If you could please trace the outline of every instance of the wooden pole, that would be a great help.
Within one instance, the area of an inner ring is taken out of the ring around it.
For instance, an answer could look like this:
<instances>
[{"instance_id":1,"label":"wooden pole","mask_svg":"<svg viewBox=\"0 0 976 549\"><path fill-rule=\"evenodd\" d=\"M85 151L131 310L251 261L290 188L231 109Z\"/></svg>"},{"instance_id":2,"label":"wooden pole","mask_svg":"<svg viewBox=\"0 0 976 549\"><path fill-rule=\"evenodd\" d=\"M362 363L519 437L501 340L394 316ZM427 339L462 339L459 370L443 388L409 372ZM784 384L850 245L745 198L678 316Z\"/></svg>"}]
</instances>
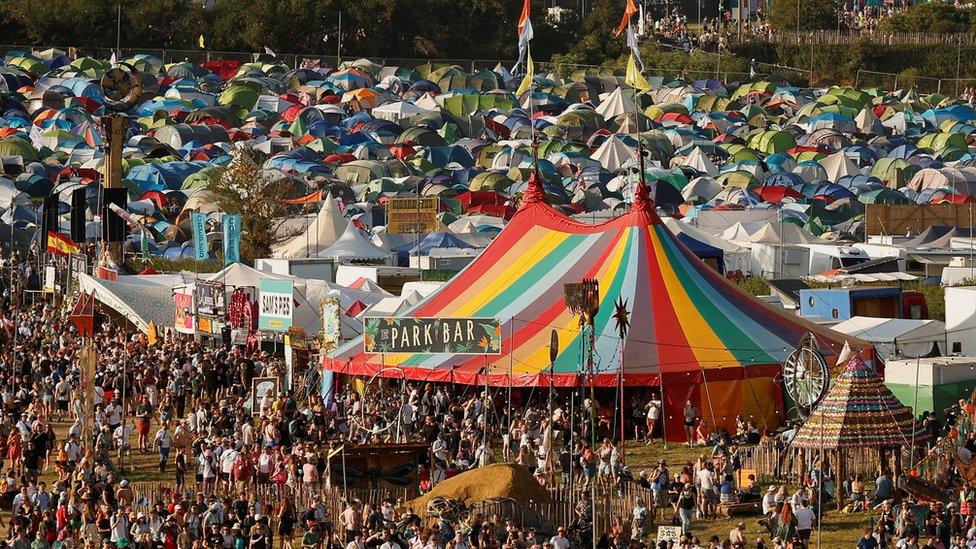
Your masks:
<instances>
[{"instance_id":1,"label":"wooden pole","mask_svg":"<svg viewBox=\"0 0 976 549\"><path fill-rule=\"evenodd\" d=\"M847 476L846 471L845 454L844 450L838 448L835 452L834 458L837 480L835 483L835 498L838 510L843 509L844 498L842 485Z\"/></svg>"},{"instance_id":2,"label":"wooden pole","mask_svg":"<svg viewBox=\"0 0 976 549\"><path fill-rule=\"evenodd\" d=\"M107 154L105 158L105 172L103 180L103 187L107 189L116 189L122 187L122 175L123 171L122 160L122 152L126 120L123 115L113 114L102 119L103 128L107 139ZM112 257L119 265L122 261L121 248L121 241L104 243ZM101 223L105 224L107 222L104 218Z\"/></svg>"}]
</instances>

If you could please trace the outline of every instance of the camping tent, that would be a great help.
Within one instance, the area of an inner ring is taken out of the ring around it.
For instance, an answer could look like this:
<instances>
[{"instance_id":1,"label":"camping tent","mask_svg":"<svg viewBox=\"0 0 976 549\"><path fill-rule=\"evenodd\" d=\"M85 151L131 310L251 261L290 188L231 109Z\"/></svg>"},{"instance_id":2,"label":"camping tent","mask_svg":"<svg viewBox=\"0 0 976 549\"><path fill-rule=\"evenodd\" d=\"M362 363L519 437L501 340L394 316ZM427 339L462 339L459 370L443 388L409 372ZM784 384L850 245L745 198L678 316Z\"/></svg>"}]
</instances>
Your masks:
<instances>
[{"instance_id":1,"label":"camping tent","mask_svg":"<svg viewBox=\"0 0 976 549\"><path fill-rule=\"evenodd\" d=\"M630 212L602 224L590 225L567 218L544 202L541 184L532 176L517 214L482 254L453 279L406 314L416 317L494 317L500 321L501 355L364 353L362 339L352 340L324 359L324 368L339 373L368 376L396 373L411 379L474 384L571 387L578 385L581 334L577 317L566 307L563 284L593 277L599 281L601 305L595 320L595 356L600 357L593 380L597 386L616 386L620 369L621 345L613 318L617 299L629 309L629 334L623 347L624 383L633 386L662 386L671 436L681 436L681 408L691 399L715 425L729 427L736 414L753 415L761 424L775 425L782 416L782 393L773 383L782 362L808 331L816 334L829 361L834 362L845 337L763 304L700 261L662 224L640 183ZM551 328L556 330L561 344L554 363L550 367L548 345Z\"/></svg>"}]
</instances>

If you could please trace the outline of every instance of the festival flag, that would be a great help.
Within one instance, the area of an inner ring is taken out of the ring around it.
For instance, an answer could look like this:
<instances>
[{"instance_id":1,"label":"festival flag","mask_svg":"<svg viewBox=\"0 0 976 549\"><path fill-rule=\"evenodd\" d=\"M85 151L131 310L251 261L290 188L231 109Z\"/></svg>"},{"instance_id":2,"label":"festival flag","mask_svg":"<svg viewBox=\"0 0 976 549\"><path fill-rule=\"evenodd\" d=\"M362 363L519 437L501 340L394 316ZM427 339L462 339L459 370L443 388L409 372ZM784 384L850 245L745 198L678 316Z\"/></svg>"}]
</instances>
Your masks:
<instances>
[{"instance_id":1,"label":"festival flag","mask_svg":"<svg viewBox=\"0 0 976 549\"><path fill-rule=\"evenodd\" d=\"M323 193L322 189L301 197L290 199L284 199L280 201L284 204L292 205L307 204L311 204L323 201Z\"/></svg>"},{"instance_id":2,"label":"festival flag","mask_svg":"<svg viewBox=\"0 0 976 549\"><path fill-rule=\"evenodd\" d=\"M158 336L157 327L153 320L150 320L147 327L147 345L151 346L155 345L158 341Z\"/></svg>"},{"instance_id":3,"label":"festival flag","mask_svg":"<svg viewBox=\"0 0 976 549\"><path fill-rule=\"evenodd\" d=\"M79 246L68 237L53 231L48 231L48 238L47 251L59 255L68 255L74 253L79 253Z\"/></svg>"},{"instance_id":4,"label":"festival flag","mask_svg":"<svg viewBox=\"0 0 976 549\"><path fill-rule=\"evenodd\" d=\"M643 76L642 73L644 67L641 59L636 37L633 31L632 25L627 24L627 44L631 51L628 59L625 83L638 90L643 92L650 90L650 85Z\"/></svg>"},{"instance_id":5,"label":"festival flag","mask_svg":"<svg viewBox=\"0 0 976 549\"><path fill-rule=\"evenodd\" d=\"M627 0L625 11L619 24L615 32L615 37L619 37L625 29L627 29L634 15L638 13L638 10L633 0Z\"/></svg>"},{"instance_id":6,"label":"festival flag","mask_svg":"<svg viewBox=\"0 0 976 549\"><path fill-rule=\"evenodd\" d=\"M534 33L530 18L531 6L531 0L523 0L523 4L517 27L518 35L518 46L519 56L515 66L511 72L516 73L518 68L524 60L528 57L529 41L534 37Z\"/></svg>"},{"instance_id":7,"label":"festival flag","mask_svg":"<svg viewBox=\"0 0 976 549\"><path fill-rule=\"evenodd\" d=\"M534 65L530 52L527 57L526 66L526 72L516 93L516 97L521 97L521 95L531 88L534 76Z\"/></svg>"},{"instance_id":8,"label":"festival flag","mask_svg":"<svg viewBox=\"0 0 976 549\"><path fill-rule=\"evenodd\" d=\"M628 58L625 80L626 84L642 92L647 91L651 88L649 84L642 74L636 63L635 56L632 52Z\"/></svg>"}]
</instances>

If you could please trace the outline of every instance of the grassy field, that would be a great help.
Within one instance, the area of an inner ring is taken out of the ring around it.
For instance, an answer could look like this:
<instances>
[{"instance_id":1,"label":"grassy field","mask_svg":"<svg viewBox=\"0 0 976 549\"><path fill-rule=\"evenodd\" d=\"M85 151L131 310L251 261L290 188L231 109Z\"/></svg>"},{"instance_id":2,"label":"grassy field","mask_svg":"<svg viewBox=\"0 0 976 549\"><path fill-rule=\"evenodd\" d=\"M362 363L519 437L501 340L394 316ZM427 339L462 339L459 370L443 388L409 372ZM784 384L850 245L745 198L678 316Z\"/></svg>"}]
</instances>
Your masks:
<instances>
[{"instance_id":1,"label":"grassy field","mask_svg":"<svg viewBox=\"0 0 976 549\"><path fill-rule=\"evenodd\" d=\"M871 525L870 520L873 515L866 513L845 514L825 509L821 531L822 539L818 539L818 533L814 531L810 544L811 548L827 547L833 549L855 546L859 537L863 534L863 529ZM659 442L648 446L637 443L628 443L626 447L626 460L636 475L643 469L653 469L659 459L665 459L672 467L682 465L687 462L693 463L703 451L708 452L707 448L690 448L680 444L668 444L667 449ZM694 533L705 546L712 535L717 535L723 541L742 518L707 521L693 521L692 528ZM770 539L763 527L758 525L756 518L744 519L747 526L747 540L753 541L761 535L769 547ZM834 505L827 505L831 510Z\"/></svg>"}]
</instances>

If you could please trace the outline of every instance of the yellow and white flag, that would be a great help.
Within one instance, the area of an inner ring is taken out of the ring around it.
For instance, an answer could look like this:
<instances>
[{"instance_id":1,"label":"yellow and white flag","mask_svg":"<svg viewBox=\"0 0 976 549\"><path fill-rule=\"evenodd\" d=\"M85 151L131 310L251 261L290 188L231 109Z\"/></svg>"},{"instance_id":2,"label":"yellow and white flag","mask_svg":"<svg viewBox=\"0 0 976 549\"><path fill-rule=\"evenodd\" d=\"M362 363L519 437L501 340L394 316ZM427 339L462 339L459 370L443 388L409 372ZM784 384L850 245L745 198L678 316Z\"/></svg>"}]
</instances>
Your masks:
<instances>
[{"instance_id":1,"label":"yellow and white flag","mask_svg":"<svg viewBox=\"0 0 976 549\"><path fill-rule=\"evenodd\" d=\"M627 44L631 51L628 59L625 83L640 91L648 91L651 87L642 74L644 67L640 55L639 47L635 33L634 34L632 26L628 21L627 28Z\"/></svg>"},{"instance_id":2,"label":"yellow and white flag","mask_svg":"<svg viewBox=\"0 0 976 549\"><path fill-rule=\"evenodd\" d=\"M527 54L526 67L526 71L524 76L516 93L516 97L521 97L523 93L524 93L530 89L532 85L534 77L534 65L531 53Z\"/></svg>"}]
</instances>

